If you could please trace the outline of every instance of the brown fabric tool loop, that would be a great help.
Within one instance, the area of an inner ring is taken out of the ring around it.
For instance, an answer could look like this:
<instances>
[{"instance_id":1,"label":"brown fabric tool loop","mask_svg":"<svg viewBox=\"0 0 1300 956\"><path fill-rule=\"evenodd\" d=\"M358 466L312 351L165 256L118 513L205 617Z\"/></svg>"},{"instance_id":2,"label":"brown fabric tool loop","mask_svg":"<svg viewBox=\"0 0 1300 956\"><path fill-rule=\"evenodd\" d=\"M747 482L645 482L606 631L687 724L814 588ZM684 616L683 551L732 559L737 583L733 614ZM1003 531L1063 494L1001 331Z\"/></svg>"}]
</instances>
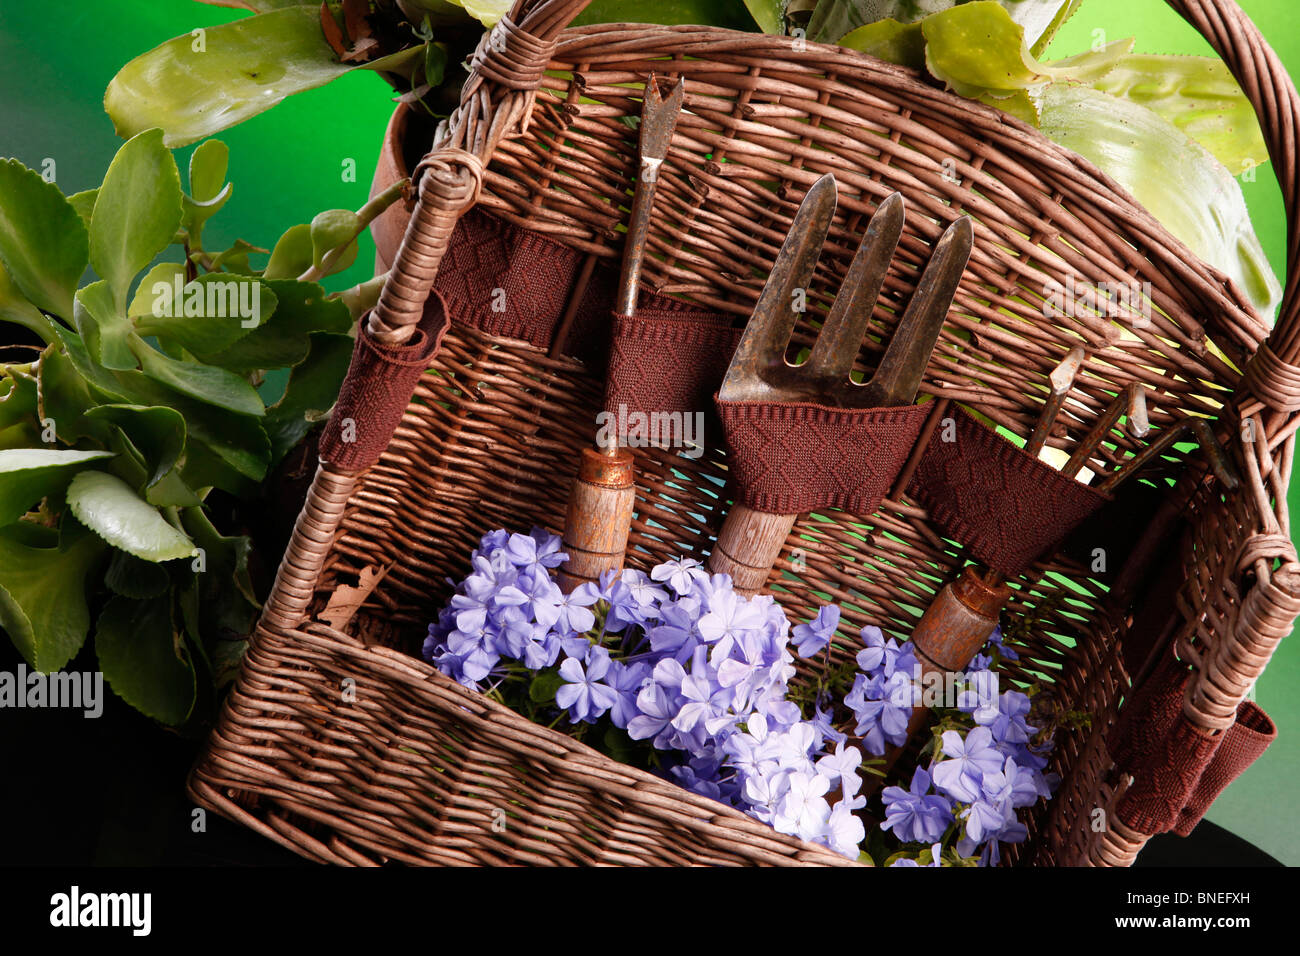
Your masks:
<instances>
[{"instance_id":1,"label":"brown fabric tool loop","mask_svg":"<svg viewBox=\"0 0 1300 956\"><path fill-rule=\"evenodd\" d=\"M864 516L874 513L905 463L929 411L924 405L868 409L844 409L809 403L728 402L715 398L725 432L739 499L755 511L785 515L800 514L824 508L838 508Z\"/></svg>"},{"instance_id":2,"label":"brown fabric tool loop","mask_svg":"<svg viewBox=\"0 0 1300 956\"><path fill-rule=\"evenodd\" d=\"M423 315L413 335L402 345L384 345L374 338L364 317L359 323L354 353L337 402L321 437L319 449L320 460L337 472L353 473L363 471L375 464L388 446L414 391L416 383L432 362L450 323L443 299L435 292L428 297Z\"/></svg>"},{"instance_id":3,"label":"brown fabric tool loop","mask_svg":"<svg viewBox=\"0 0 1300 956\"><path fill-rule=\"evenodd\" d=\"M1009 577L1020 575L1041 556L1052 554L1072 530L1106 503L1107 497L1030 456L958 408L951 428L936 428L906 493L928 510L933 521L950 536L961 542L978 560Z\"/></svg>"},{"instance_id":4,"label":"brown fabric tool loop","mask_svg":"<svg viewBox=\"0 0 1300 956\"><path fill-rule=\"evenodd\" d=\"M1151 676L1132 696L1121 712L1120 718L1108 744L1118 771L1134 779L1116 806L1116 814L1125 825L1148 836L1171 830L1186 837L1224 788L1246 770L1276 737L1276 727L1256 704L1246 701L1239 705L1233 722L1223 733L1209 734L1187 718L1184 701L1194 674L1168 650Z\"/></svg>"},{"instance_id":5,"label":"brown fabric tool loop","mask_svg":"<svg viewBox=\"0 0 1300 956\"><path fill-rule=\"evenodd\" d=\"M630 412L677 412L692 413L712 409L711 397L724 375L741 333L730 326L730 317L719 313L686 313L643 308L633 317L615 316L606 385L605 408L614 412L624 406Z\"/></svg>"}]
</instances>

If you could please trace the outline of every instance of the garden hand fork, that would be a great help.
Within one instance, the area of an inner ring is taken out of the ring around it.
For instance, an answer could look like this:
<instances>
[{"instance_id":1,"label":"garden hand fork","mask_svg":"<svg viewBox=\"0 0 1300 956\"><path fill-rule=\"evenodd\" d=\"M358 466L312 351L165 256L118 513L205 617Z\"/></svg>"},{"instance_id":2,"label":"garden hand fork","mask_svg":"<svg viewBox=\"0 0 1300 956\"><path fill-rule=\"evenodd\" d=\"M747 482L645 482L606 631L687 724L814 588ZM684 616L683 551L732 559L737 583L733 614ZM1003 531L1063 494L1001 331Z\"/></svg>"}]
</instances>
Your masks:
<instances>
[{"instance_id":1,"label":"garden hand fork","mask_svg":"<svg viewBox=\"0 0 1300 956\"><path fill-rule=\"evenodd\" d=\"M962 216L943 233L874 376L862 386L848 377L901 234L905 217L903 196L895 192L883 201L874 214L830 312L822 326L807 363L792 367L784 357L798 314L794 307L796 292L808 288L835 210L837 190L833 174L818 179L805 196L732 360L718 395L721 401L814 402L848 409L909 405L914 400L972 248L973 232L969 218ZM797 516L760 513L737 501L730 509L709 559L710 572L731 574L736 592L749 597L762 589Z\"/></svg>"}]
</instances>

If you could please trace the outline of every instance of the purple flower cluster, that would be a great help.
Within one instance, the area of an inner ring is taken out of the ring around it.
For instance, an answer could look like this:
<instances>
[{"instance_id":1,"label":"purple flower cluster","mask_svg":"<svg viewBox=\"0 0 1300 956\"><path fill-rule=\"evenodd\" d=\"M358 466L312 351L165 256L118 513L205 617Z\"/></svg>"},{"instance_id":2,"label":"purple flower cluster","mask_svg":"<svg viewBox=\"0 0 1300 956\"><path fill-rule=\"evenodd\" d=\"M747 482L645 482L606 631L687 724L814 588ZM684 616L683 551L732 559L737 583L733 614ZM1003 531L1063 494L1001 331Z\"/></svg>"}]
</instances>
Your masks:
<instances>
[{"instance_id":1,"label":"purple flower cluster","mask_svg":"<svg viewBox=\"0 0 1300 956\"><path fill-rule=\"evenodd\" d=\"M555 703L573 723L594 722L607 715L615 727L668 753L669 774L683 787L736 806L786 832L817 841L855 858L865 833L851 810L861 807L860 753L822 721L804 721L796 704L785 699L794 670L788 618L769 595L747 599L735 593L728 575L709 575L698 562L687 558L658 565L649 574L629 569L563 595L549 572L565 560L558 537L536 529L529 535L488 533L472 556L472 570L429 631L423 654L444 674L480 691L486 681L498 682L520 661L527 672L559 668ZM825 645L838 622L839 608L829 608L798 634L803 646ZM833 753L822 750L826 740L839 743ZM837 792L845 798L831 806Z\"/></svg>"},{"instance_id":2,"label":"purple flower cluster","mask_svg":"<svg viewBox=\"0 0 1300 956\"><path fill-rule=\"evenodd\" d=\"M951 825L959 824L960 836L955 847L961 856L980 855L981 863L996 863L999 858L999 844L1022 842L1027 834L1015 811L1051 795L1060 779L1045 772L1047 754L1031 745L1036 729L1025 722L1031 708L1028 695L1012 689L998 694L996 676L986 669L967 673L967 683L959 696L957 710L970 716L975 725L964 732L953 728L942 733L942 746L928 770L918 767L908 788L888 787L881 793L887 816L881 826L903 842L928 844L942 840ZM987 668L990 657L980 657L974 662ZM990 643L998 648L1000 639Z\"/></svg>"},{"instance_id":3,"label":"purple flower cluster","mask_svg":"<svg viewBox=\"0 0 1300 956\"><path fill-rule=\"evenodd\" d=\"M423 655L444 674L475 690L493 689L509 676L527 676L544 694L574 725L604 720L663 752L666 772L682 787L735 806L779 830L856 858L866 834L860 817L863 755L835 725L837 702L823 690L807 718L787 696L795 670L791 642L804 658L826 650L841 620L839 607L824 607L811 622L793 627L771 596L741 597L727 575L709 575L699 562L687 558L658 565L649 574L629 569L563 594L551 574L566 559L558 537L535 528L529 535L489 532L471 556L472 569L430 629ZM941 753L928 769L918 767L909 786L884 789L885 829L905 844L933 844L935 861L949 833L960 832L957 852L996 860L998 843L1025 839L1014 811L1050 794L1055 780L1043 773L1047 758L1030 747L1036 729L1028 725L1029 698L1016 690L997 694L996 678L965 683L955 709L972 728L944 732ZM863 747L876 756L906 741L906 728L919 690L915 652L868 625L851 688L843 699ZM991 656L979 657L972 678L990 677ZM1013 658L996 631L987 650Z\"/></svg>"}]
</instances>

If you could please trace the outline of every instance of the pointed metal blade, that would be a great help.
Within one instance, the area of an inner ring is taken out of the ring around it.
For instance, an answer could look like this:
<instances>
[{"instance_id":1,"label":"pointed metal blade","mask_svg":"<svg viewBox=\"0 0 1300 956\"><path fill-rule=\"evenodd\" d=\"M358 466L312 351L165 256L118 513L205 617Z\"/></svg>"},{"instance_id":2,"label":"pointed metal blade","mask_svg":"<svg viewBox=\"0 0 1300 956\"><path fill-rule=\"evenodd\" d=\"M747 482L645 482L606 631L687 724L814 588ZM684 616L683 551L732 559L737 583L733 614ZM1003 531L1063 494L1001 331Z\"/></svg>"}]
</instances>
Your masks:
<instances>
[{"instance_id":1,"label":"pointed metal blade","mask_svg":"<svg viewBox=\"0 0 1300 956\"><path fill-rule=\"evenodd\" d=\"M880 406L910 405L914 400L973 248L973 227L968 216L962 216L943 233L874 376L866 387L873 391L873 404Z\"/></svg>"},{"instance_id":2,"label":"pointed metal blade","mask_svg":"<svg viewBox=\"0 0 1300 956\"><path fill-rule=\"evenodd\" d=\"M639 279L646 252L645 248L659 172L669 150L684 98L684 78L680 78L667 98L662 97L656 76L652 73L648 78L643 96L643 105L639 134L639 164L619 280L616 310L622 316L634 315L639 291Z\"/></svg>"},{"instance_id":3,"label":"pointed metal blade","mask_svg":"<svg viewBox=\"0 0 1300 956\"><path fill-rule=\"evenodd\" d=\"M862 341L904 226L905 212L903 197L896 191L880 203L869 224L830 311L821 328L809 358L801 370L820 382L835 383L848 378Z\"/></svg>"},{"instance_id":4,"label":"pointed metal blade","mask_svg":"<svg viewBox=\"0 0 1300 956\"><path fill-rule=\"evenodd\" d=\"M802 313L795 310L795 295L798 290L806 290L812 278L836 208L837 188L833 175L828 173L814 183L803 199L732 359L720 391L720 397L730 401L751 399L762 394L761 371L766 367L785 363L784 355L794 324Z\"/></svg>"}]
</instances>

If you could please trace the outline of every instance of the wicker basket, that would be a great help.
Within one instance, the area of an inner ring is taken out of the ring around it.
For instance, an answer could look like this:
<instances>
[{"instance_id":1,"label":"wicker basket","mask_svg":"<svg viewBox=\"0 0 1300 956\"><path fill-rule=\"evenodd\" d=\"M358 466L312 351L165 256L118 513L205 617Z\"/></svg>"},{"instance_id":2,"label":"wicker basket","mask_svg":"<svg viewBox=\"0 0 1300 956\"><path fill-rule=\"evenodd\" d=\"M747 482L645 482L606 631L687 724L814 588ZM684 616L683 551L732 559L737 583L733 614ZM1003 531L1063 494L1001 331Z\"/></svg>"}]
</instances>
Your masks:
<instances>
[{"instance_id":1,"label":"wicker basket","mask_svg":"<svg viewBox=\"0 0 1300 956\"><path fill-rule=\"evenodd\" d=\"M1125 645L1136 620L1193 668L1182 711L1207 740L1231 727L1243 698L1300 611L1300 574L1285 507L1300 400L1300 292L1295 285L1300 232L1291 232L1287 295L1273 335L1222 275L1198 260L1098 169L1005 114L939 90L911 72L844 49L713 29L616 25L565 30L584 0L521 0L480 48L461 105L417 167L419 201L411 215L392 210L375 234L395 266L368 326L374 341L402 348L420 322L444 253L462 266L473 253L450 242L458 220L472 205L571 256L582 286L617 260L636 143L631 123L648 72L687 77L687 103L664 168L643 286L745 319L805 188L827 170L840 182L840 206L812 295L810 318L820 318L876 202L899 189L912 212L858 367L869 371L938 234L958 214L976 219L976 248L922 390L943 402L965 404L1023 437L1034 424L1049 371L1078 343L1089 358L1052 444L1072 442L1127 383L1146 384L1156 428L1192 413L1212 414L1243 484L1224 494L1197 457L1168 461L1138 497L1147 517L1124 563L1147 569L1165 553L1179 571L1159 604L1090 569L1065 549L1022 576L1004 620L1022 631L1023 657L1006 672L1088 718L1058 732L1053 768L1064 778L1056 799L1024 811L1030 837L1013 859L1042 864L1128 865L1148 837L1115 814L1099 829L1096 809L1114 811L1131 779L1117 774L1106 739L1150 668ZM443 287L455 320L374 467L320 466L234 691L189 782L193 799L317 861L348 864L845 863L841 858L609 758L458 686L418 659L419 641L481 533L494 527L560 526L580 449L590 443L603 392L599 365L567 355L568 320L544 342L510 327L460 321L452 286ZM904 638L929 600L967 556L899 491L869 517L834 512L800 517L770 584L792 615L804 618L828 598L845 603L844 636L870 621ZM641 567L687 552L706 553L724 510L725 453L713 443L699 459L638 450L640 494L628 563ZM1258 108L1291 219L1296 211L1296 92L1271 50L1232 0L1170 0L1215 46ZM1152 326L1122 336L1115 325L1043 317L1046 281L1152 282ZM328 595L367 572L385 575L343 631L316 619ZM1102 453L1112 460L1135 449L1125 439Z\"/></svg>"}]
</instances>

